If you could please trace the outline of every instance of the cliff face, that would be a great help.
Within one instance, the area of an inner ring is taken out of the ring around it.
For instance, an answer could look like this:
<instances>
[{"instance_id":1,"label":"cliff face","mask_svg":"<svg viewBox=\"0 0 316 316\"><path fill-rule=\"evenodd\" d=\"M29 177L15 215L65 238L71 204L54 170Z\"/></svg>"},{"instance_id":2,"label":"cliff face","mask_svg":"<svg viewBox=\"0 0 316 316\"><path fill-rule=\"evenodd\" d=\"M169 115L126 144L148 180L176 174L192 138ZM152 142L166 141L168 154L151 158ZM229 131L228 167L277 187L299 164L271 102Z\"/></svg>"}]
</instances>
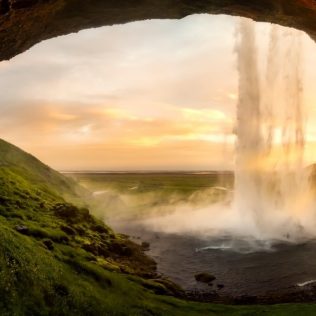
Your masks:
<instances>
[{"instance_id":1,"label":"cliff face","mask_svg":"<svg viewBox=\"0 0 316 316\"><path fill-rule=\"evenodd\" d=\"M305 31L316 40L316 0L259 0L255 1L241 0L0 0L0 60L9 59L31 47L35 44L43 40L88 28L129 22L138 20L151 19L179 19L191 14L201 13L239 15L251 18L258 21L266 21L297 28Z\"/></svg>"}]
</instances>

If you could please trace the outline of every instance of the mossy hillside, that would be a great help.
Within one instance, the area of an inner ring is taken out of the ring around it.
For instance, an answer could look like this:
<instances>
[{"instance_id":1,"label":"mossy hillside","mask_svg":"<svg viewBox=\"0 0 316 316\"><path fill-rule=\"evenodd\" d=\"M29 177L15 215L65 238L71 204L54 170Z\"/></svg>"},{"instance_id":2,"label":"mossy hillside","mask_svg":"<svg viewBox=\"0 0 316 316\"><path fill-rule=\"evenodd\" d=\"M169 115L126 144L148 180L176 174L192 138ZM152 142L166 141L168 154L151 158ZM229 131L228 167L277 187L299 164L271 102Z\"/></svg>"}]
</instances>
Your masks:
<instances>
[{"instance_id":1,"label":"mossy hillside","mask_svg":"<svg viewBox=\"0 0 316 316\"><path fill-rule=\"evenodd\" d=\"M9 167L9 170L19 176L27 180L27 182L35 185L42 191L49 191L50 194L54 194L56 197L61 196L76 202L80 201L79 195L86 194L82 187L78 186L75 181L62 175L41 162L35 157L29 154L15 146L1 139L0 140L0 167L2 168Z\"/></svg>"},{"instance_id":2,"label":"mossy hillside","mask_svg":"<svg viewBox=\"0 0 316 316\"><path fill-rule=\"evenodd\" d=\"M77 207L66 202L50 181L34 181L42 175L31 174L33 168L26 165L20 167L6 159L6 163L0 167L0 315L33 315L164 315L193 315L316 315L316 305L251 306L247 307L215 305L189 302L160 294L168 293L167 283L152 280L155 276L153 261L145 256L139 247L129 241L126 237L114 234L111 229L90 215L87 209ZM42 168L34 163L34 171Z\"/></svg>"},{"instance_id":3,"label":"mossy hillside","mask_svg":"<svg viewBox=\"0 0 316 316\"><path fill-rule=\"evenodd\" d=\"M0 293L1 297L0 304L0 315L131 315L136 314L140 310L150 309L150 303L147 308L145 297L149 295L148 299L150 302L150 293L136 283L128 280L126 276L108 271L95 264L83 259L81 255L76 252L76 258L72 259L75 264L70 265L58 259L37 240L22 235L11 230L1 220L0 227L0 248L1 252L0 261Z\"/></svg>"},{"instance_id":4,"label":"mossy hillside","mask_svg":"<svg viewBox=\"0 0 316 316\"><path fill-rule=\"evenodd\" d=\"M126 263L125 270L131 272L133 266L135 266L135 273L141 274L143 269L143 273L147 274L154 270L154 262L142 253L140 247L134 244L125 237L113 234L113 231L102 222L93 217L86 208L79 208L71 204L65 202L63 198L48 190L41 190L38 186L28 182L22 177L8 167L0 167L0 184L1 188L0 197L0 215L7 220L7 224L13 229L18 231L23 234L35 239L44 241L48 245L47 239L51 241L51 248L62 246L71 249L79 249L89 254L90 260L96 261L108 261L110 265L115 266L116 263ZM121 266L121 270L125 268Z\"/></svg>"},{"instance_id":5,"label":"mossy hillside","mask_svg":"<svg viewBox=\"0 0 316 316\"><path fill-rule=\"evenodd\" d=\"M123 291L129 291L130 280L109 271L114 271L149 277L155 274L155 262L144 255L140 247L132 243L124 236L115 235L110 228L90 215L89 211L84 208L79 208L66 202L62 196L58 195L59 188L55 188L55 183L67 183L67 178L64 182L62 175L53 176L53 182L48 178L45 182L43 177L35 172L30 176L33 170L41 170L44 166L38 161L30 158L31 166L28 165L28 158L23 157L23 152L14 153L14 147L8 145L10 150L5 150L13 160L12 166L9 157L0 159L5 162L0 167L0 272L2 276L0 283L0 315L19 315L44 315L59 307L58 315L69 315L70 311L74 314L81 310L80 315L98 315L98 311L110 311L108 304L99 302L104 295L111 297L114 302L115 288L123 283L120 295L125 296ZM19 167L15 158L20 155L19 159L24 163L23 167ZM137 294L143 288L137 284L138 290L133 291ZM48 173L55 174L48 169ZM111 293L102 293L106 290ZM38 182L33 180L42 179Z\"/></svg>"}]
</instances>

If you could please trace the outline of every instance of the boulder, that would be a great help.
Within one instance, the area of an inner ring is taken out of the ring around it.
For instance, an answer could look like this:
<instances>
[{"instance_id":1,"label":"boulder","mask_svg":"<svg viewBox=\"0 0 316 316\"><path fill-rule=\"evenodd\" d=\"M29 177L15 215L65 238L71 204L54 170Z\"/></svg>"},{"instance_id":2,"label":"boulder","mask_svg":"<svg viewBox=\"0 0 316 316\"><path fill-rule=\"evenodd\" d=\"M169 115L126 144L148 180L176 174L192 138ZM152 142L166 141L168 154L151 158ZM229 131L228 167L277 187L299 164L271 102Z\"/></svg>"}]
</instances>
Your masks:
<instances>
[{"instance_id":1,"label":"boulder","mask_svg":"<svg viewBox=\"0 0 316 316\"><path fill-rule=\"evenodd\" d=\"M149 251L150 249L150 243L148 242L143 242L142 241L141 246L144 252L145 251Z\"/></svg>"},{"instance_id":2,"label":"boulder","mask_svg":"<svg viewBox=\"0 0 316 316\"><path fill-rule=\"evenodd\" d=\"M196 281L199 282L209 284L215 280L216 278L216 277L209 273L205 272L201 273L197 273L195 276Z\"/></svg>"}]
</instances>

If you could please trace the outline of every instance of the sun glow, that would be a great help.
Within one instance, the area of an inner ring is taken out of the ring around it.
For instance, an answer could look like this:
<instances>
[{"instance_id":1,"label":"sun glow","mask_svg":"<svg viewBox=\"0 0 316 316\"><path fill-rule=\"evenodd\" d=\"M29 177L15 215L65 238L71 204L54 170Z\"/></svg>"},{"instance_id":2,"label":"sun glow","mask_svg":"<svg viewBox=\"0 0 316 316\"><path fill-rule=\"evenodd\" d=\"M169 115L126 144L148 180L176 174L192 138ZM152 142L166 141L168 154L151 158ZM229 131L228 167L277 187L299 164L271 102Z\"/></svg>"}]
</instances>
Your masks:
<instances>
[{"instance_id":1,"label":"sun glow","mask_svg":"<svg viewBox=\"0 0 316 316\"><path fill-rule=\"evenodd\" d=\"M171 169L228 169L232 167L236 128L235 123L236 105L238 98L237 72L234 54L234 17L199 15L176 21L144 21L131 24L88 30L43 42L25 53L0 64L0 133L2 137L33 153L53 167L63 169L73 168L71 161L78 160L77 168L88 169L95 168L108 169L115 168L115 160L121 167L128 160L128 169L162 169L170 162ZM316 64L315 43L304 34L302 42L306 52L305 57L306 71L305 75L304 100L308 109L306 128L306 164L313 162L316 150L316 133L313 123L316 119L315 103L316 97L314 86ZM284 160L278 147L281 141L282 129L282 121L273 123L276 129L274 140L276 147L269 157L261 157L259 161L252 162L253 168L266 168ZM258 24L259 53L266 51L269 24ZM164 163L159 162L158 156L164 159ZM293 152L289 160L296 159ZM65 149L69 159L64 158ZM140 154L137 163L136 153ZM254 119L249 117L247 123Z\"/></svg>"}]
</instances>

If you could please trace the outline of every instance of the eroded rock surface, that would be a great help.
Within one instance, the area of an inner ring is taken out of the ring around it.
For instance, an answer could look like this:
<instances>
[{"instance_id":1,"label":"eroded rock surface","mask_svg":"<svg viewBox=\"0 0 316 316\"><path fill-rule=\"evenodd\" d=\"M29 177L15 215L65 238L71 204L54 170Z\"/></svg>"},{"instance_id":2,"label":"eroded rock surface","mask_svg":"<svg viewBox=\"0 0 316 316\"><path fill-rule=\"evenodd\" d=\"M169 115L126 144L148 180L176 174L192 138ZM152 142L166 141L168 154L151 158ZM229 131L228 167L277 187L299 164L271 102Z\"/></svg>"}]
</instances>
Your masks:
<instances>
[{"instance_id":1,"label":"eroded rock surface","mask_svg":"<svg viewBox=\"0 0 316 316\"><path fill-rule=\"evenodd\" d=\"M285 26L289 26L306 31L312 37L316 40L316 0L258 0L254 1L242 0L0 0L0 60L8 59L28 49L37 43L43 40L81 30L87 28L124 23L138 20L153 19L178 19L193 14L202 13L238 15L248 17L258 21L274 22Z\"/></svg>"}]
</instances>

